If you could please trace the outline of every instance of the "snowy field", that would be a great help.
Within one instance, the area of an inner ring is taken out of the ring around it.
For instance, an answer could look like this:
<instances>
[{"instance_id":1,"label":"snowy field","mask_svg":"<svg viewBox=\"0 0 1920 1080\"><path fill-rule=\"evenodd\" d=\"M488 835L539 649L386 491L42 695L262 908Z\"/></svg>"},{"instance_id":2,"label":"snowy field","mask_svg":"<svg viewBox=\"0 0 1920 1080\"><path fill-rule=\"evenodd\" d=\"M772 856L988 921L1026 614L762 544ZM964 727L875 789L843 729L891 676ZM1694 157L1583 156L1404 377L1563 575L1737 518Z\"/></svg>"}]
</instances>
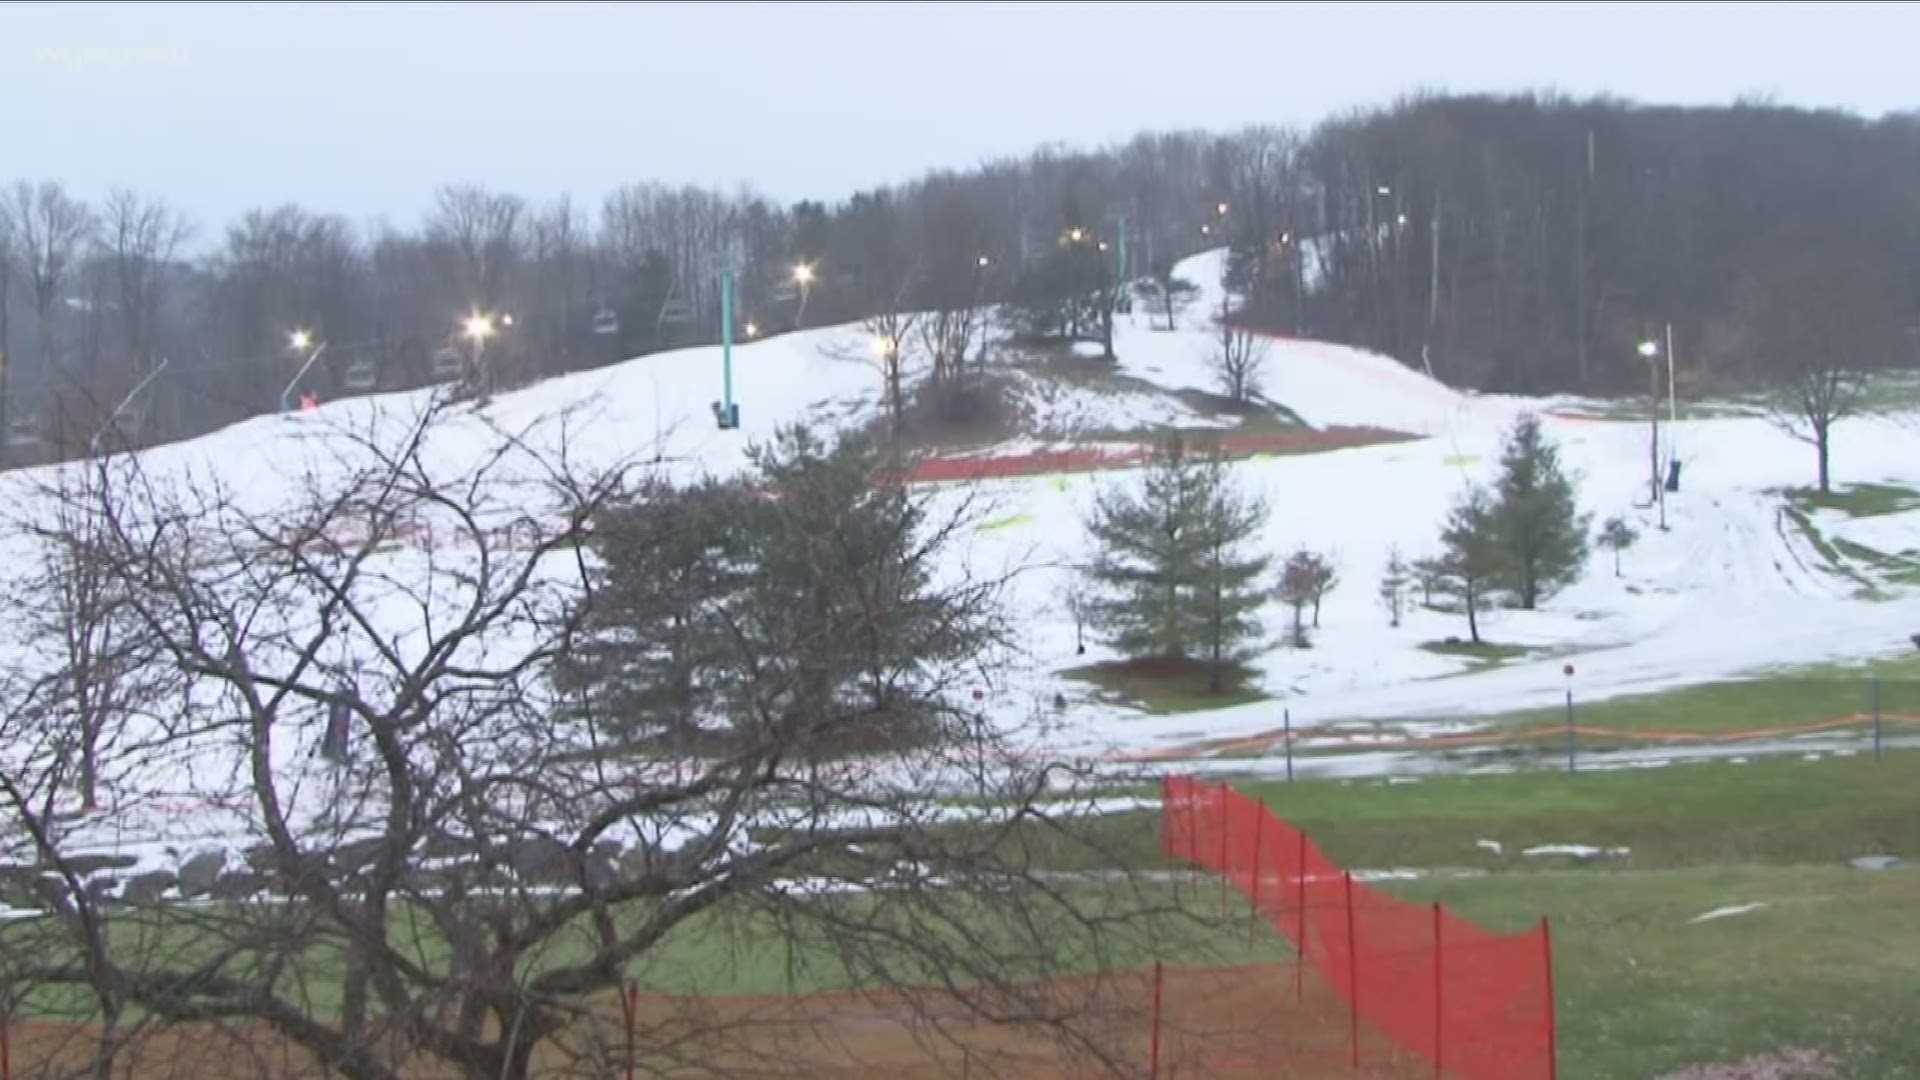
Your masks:
<instances>
[{"instance_id":1,"label":"snowy field","mask_svg":"<svg viewBox=\"0 0 1920 1080\"><path fill-rule=\"evenodd\" d=\"M1273 509L1261 543L1278 559L1302 545L1331 554L1340 572L1311 649L1264 648L1252 662L1274 700L1210 712L1154 717L1087 699L1085 685L1058 677L1060 669L1108 658L1096 643L1080 658L1059 594L1069 565L1086 557L1081 519L1099 485L1129 483L1130 473L1046 477L985 484L989 520L955 556L976 572L1016 571L1010 597L1027 637L1006 684L987 689L991 714L1010 723L1047 716L1046 750L1096 755L1274 730L1285 707L1297 727L1344 719L1435 721L1556 702L1566 687L1562 665L1575 664L1574 692L1584 700L1726 678L1778 665L1861 657L1903 650L1920 623L1908 594L1888 585L1889 600L1861 600L1861 582L1832 570L1783 512L1779 489L1808 483L1812 451L1760 419L1684 421L1672 429L1686 484L1667 504L1670 531L1658 531L1647 508L1647 432L1643 425L1549 418L1546 428L1579 478L1579 499L1596 520L1623 513L1642 534L1616 579L1610 553L1596 552L1583 579L1533 612L1497 611L1482 618L1487 640L1534 650L1526 659L1487 669L1418 646L1467 633L1463 618L1414 608L1401 628L1391 629L1375 588L1392 545L1412 560L1432 553L1445 509L1468 479L1491 479L1502 434L1518 414L1546 403L1457 393L1389 359L1319 342L1274 342L1263 395L1314 425L1375 425L1423 436L1418 441L1311 455L1251 459L1233 466L1236 477ZM718 348L682 350L545 382L460 414L433 437L428 456L453 471L496 437L566 411L570 458L591 465L637 456L679 476L739 470L749 444L796 420L830 431L875 415L881 380L857 328L797 332L735 348L742 430L717 431L709 408L722 383ZM346 430L399 430L427 400L422 392L344 401L293 418L266 417L140 456L151 477L216 477L256 510L269 511L309 477L325 480ZM1179 272L1203 288L1170 333L1142 305L1116 329L1121 373L1169 390L1215 388L1206 364L1221 254L1191 259ZM1842 481L1920 484L1920 437L1908 417L1848 422L1837 433L1835 472ZM1870 519L1818 514L1817 527L1888 554L1920 550L1920 510ZM1074 427L1126 428L1141 422L1197 422L1121 395L1107 416L1097 395L1066 402ZM1276 643L1287 613L1276 601L1264 615ZM961 499L961 491L938 489L936 500ZM532 438L557 439L551 425Z\"/></svg>"}]
</instances>

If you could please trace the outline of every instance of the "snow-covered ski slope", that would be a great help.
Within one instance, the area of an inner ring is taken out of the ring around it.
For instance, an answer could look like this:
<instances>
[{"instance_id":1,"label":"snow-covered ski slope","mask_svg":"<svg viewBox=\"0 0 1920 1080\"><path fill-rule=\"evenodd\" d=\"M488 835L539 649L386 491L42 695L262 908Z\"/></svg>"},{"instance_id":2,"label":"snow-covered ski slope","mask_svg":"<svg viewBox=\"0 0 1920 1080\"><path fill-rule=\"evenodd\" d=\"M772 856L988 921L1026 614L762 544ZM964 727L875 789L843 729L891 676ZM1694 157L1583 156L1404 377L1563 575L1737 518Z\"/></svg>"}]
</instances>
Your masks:
<instances>
[{"instance_id":1,"label":"snow-covered ski slope","mask_svg":"<svg viewBox=\"0 0 1920 1080\"><path fill-rule=\"evenodd\" d=\"M1466 481L1491 478L1502 434L1518 414L1548 403L1456 392L1390 359L1326 343L1275 341L1263 393L1313 425L1370 425L1410 432L1420 440L1320 454L1253 459L1235 465L1236 476L1273 508L1261 544L1278 558L1300 545L1332 554L1341 573L1310 650L1265 647L1252 659L1274 700L1217 711L1156 718L1094 700L1060 670L1107 657L1097 643L1081 658L1059 589L1085 554L1081 519L1099 485L1129 483L1129 473L1038 477L985 485L986 519L956 558L978 573L1017 569L1008 592L1027 636L1010 679L987 696L995 714L1013 722L1048 715L1053 748L1089 752L1154 748L1275 729L1285 707L1297 726L1339 719L1435 719L1554 703L1566 688L1562 665L1575 665L1574 692L1584 700L1740 675L1767 667L1897 651L1920 626L1918 605L1892 585L1889 600L1863 600L1861 582L1834 571L1782 512L1778 489L1808 482L1811 451L1762 420L1683 421L1670 431L1685 468L1685 490L1670 499L1663 533L1644 504L1649 470L1645 426L1548 418L1548 429L1580 480L1580 499L1596 520L1622 513L1642 534L1616 579L1610 554L1596 552L1584 578L1534 612L1493 612L1482 621L1487 640L1538 650L1527 659L1487 670L1418 647L1466 631L1463 618L1414 608L1401 628L1391 628L1375 588L1391 547L1412 559L1431 553L1444 510ZM502 395L482 410L464 407L431 441L431 456L453 468L498 437L568 411L569 458L589 465L639 455L679 474L737 470L750 443L795 420L830 430L873 416L881 380L860 331L844 327L794 333L736 347L733 364L743 429L718 431L709 408L721 390L721 351L711 347L659 354ZM266 417L141 456L148 475L213 475L262 511L289 497L302 476L326 477L346 430L402 431L428 398L421 392L332 403L295 418ZM1169 333L1143 305L1120 322L1115 341L1123 373L1170 390L1213 388L1208 366L1221 254L1190 259L1178 272L1203 289ZM1835 462L1842 481L1920 482L1920 437L1908 418L1856 421L1840 427ZM1848 535L1891 552L1920 549L1920 511L1882 517ZM1275 603L1265 617L1277 643L1285 614ZM935 498L957 500L963 493L942 487ZM535 438L558 438L556 424Z\"/></svg>"}]
</instances>

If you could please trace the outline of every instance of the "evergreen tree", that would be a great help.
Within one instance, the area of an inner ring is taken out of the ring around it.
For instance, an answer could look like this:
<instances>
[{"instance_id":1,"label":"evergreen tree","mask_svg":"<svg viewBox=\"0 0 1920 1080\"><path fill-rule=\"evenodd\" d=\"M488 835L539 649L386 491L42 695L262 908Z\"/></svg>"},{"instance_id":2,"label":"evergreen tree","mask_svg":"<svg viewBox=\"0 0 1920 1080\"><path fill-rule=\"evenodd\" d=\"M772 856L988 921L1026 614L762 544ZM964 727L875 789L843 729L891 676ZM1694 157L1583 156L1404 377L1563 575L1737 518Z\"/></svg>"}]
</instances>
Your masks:
<instances>
[{"instance_id":1,"label":"evergreen tree","mask_svg":"<svg viewBox=\"0 0 1920 1080\"><path fill-rule=\"evenodd\" d=\"M1505 559L1496 534L1496 511L1487 491L1479 485L1469 485L1449 513L1440 537L1442 548L1440 555L1426 564L1432 573L1435 585L1459 600L1468 619L1471 641L1479 644L1478 612L1481 605L1492 595L1506 566Z\"/></svg>"},{"instance_id":2,"label":"evergreen tree","mask_svg":"<svg viewBox=\"0 0 1920 1080\"><path fill-rule=\"evenodd\" d=\"M581 633L556 671L555 685L574 703L570 712L630 738L667 739L675 747L740 749L797 738L823 754L918 743L961 718L946 702L959 671L1002 638L996 582L969 579L949 584L935 577L943 546L966 526L966 518L930 517L924 501L899 484L875 481L881 463L866 442L848 438L830 449L797 427L750 452L756 470L749 480L680 490L657 484L631 505L603 515L594 528L595 585L579 615Z\"/></svg>"},{"instance_id":3,"label":"evergreen tree","mask_svg":"<svg viewBox=\"0 0 1920 1080\"><path fill-rule=\"evenodd\" d=\"M749 539L742 527L743 493L735 487L711 482L685 489L650 483L631 501L600 516L591 543L598 562L580 616L581 634L573 649L556 664L555 682L570 703L569 712L623 738L684 738L717 703L712 659L724 628L716 617L718 606L741 593L752 565Z\"/></svg>"},{"instance_id":4,"label":"evergreen tree","mask_svg":"<svg viewBox=\"0 0 1920 1080\"><path fill-rule=\"evenodd\" d=\"M1638 534L1622 517L1611 517L1604 523L1598 539L1599 545L1613 552L1616 578L1621 575L1620 555L1623 551L1637 542Z\"/></svg>"},{"instance_id":5,"label":"evergreen tree","mask_svg":"<svg viewBox=\"0 0 1920 1080\"><path fill-rule=\"evenodd\" d=\"M1264 522L1265 507L1234 492L1224 464L1218 457L1201 458L1177 437L1157 448L1136 489L1110 489L1101 493L1087 524L1097 550L1088 572L1104 592L1092 611L1094 625L1118 651L1132 658L1186 659L1202 648L1218 667L1238 655L1240 647L1258 631L1251 613L1261 600L1255 581L1265 568L1265 560L1243 556L1238 549Z\"/></svg>"},{"instance_id":6,"label":"evergreen tree","mask_svg":"<svg viewBox=\"0 0 1920 1080\"><path fill-rule=\"evenodd\" d=\"M1259 580L1269 567L1266 557L1243 554L1240 549L1260 528L1268 513L1265 503L1233 489L1223 461L1216 457L1205 464L1210 488L1209 502L1200 523L1203 543L1199 597L1206 613L1206 646L1210 663L1209 690L1219 692L1227 665L1241 658L1246 644L1257 636L1260 628L1256 613L1263 600Z\"/></svg>"},{"instance_id":7,"label":"evergreen tree","mask_svg":"<svg viewBox=\"0 0 1920 1080\"><path fill-rule=\"evenodd\" d=\"M1502 455L1502 472L1497 482L1493 526L1511 588L1521 608L1531 610L1543 599L1579 578L1587 556L1589 517L1578 511L1571 482L1560 465L1558 450L1543 434L1538 418L1530 414L1519 417L1509 434Z\"/></svg>"}]
</instances>

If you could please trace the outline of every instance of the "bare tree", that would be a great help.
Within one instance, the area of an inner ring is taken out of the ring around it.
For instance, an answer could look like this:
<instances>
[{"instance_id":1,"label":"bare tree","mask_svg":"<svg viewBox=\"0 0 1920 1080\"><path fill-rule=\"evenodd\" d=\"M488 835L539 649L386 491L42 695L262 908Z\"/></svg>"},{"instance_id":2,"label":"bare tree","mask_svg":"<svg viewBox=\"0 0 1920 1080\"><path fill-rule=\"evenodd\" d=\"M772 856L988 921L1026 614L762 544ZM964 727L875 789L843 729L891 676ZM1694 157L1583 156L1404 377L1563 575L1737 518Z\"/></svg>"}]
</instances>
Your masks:
<instances>
[{"instance_id":1,"label":"bare tree","mask_svg":"<svg viewBox=\"0 0 1920 1080\"><path fill-rule=\"evenodd\" d=\"M1072 817L1037 805L1074 774L1009 753L1013 725L983 719L962 693L996 654L998 580L933 574L942 552L971 522L894 488L882 530L843 528L842 504L870 499L871 465L851 457L824 471L803 442L761 459L763 550L785 568L709 614L730 659L715 739L694 757L664 758L607 745L594 708L564 721L554 664L575 651L597 606L596 526L635 489L629 462L584 466L570 416L508 433L461 463L428 451L446 406L329 434L313 471L276 492L228 490L187 475L147 476L134 458L81 496L109 585L179 685L150 711L170 720L143 728L174 765L160 768L130 750L117 759L129 793L188 792L199 801L201 835L230 830L245 866L217 873L214 905L152 905L140 922L155 934L88 934L32 919L32 947L0 941L5 986L104 994L92 1016L114 1008L162 1023L233 1021L271 1032L339 1077L388 1080L426 1068L475 1080L525 1080L537 1046L572 1061L543 1071L605 1077L618 1069L593 1020L592 998L623 986L630 970L690 944L707 957L773 946L821 956L863 985L931 984L939 989L900 998L931 1040L961 1039L940 1017L961 1014L1035 1030L1093 1068L1123 1068L1098 993L1039 984L1067 954L1098 969L1116 947L1138 948L1139 912L1169 903L1142 889L1127 912L1114 909L1115 886L1077 891L1044 874L1036 842L1097 850ZM691 1001L671 1015L637 1022L637 1054L654 1070L709 1076L780 1065L726 1011ZM846 730L872 726L876 710L919 717L925 738L847 759L822 756ZM66 872L71 919L86 921L93 887L53 831L43 829L42 857ZM930 796L961 780L982 785L994 808L959 823ZM0 765L13 811L43 805L10 754ZM317 729L337 721L348 742L339 764L312 761ZM50 540L74 540L57 515L45 519ZM115 816L94 826L110 832L142 820Z\"/></svg>"},{"instance_id":2,"label":"bare tree","mask_svg":"<svg viewBox=\"0 0 1920 1080\"><path fill-rule=\"evenodd\" d=\"M515 195L490 192L479 185L463 184L440 187L426 227L428 236L446 244L454 255L458 279L471 298L469 302L491 312L501 304L523 249L525 201Z\"/></svg>"},{"instance_id":3,"label":"bare tree","mask_svg":"<svg viewBox=\"0 0 1920 1080\"><path fill-rule=\"evenodd\" d=\"M48 180L35 183L23 180L16 183L4 205L13 225L14 241L27 276L38 335L42 371L52 370L56 353L53 320L54 305L94 224L92 215L84 202L72 198L58 182Z\"/></svg>"},{"instance_id":4,"label":"bare tree","mask_svg":"<svg viewBox=\"0 0 1920 1080\"><path fill-rule=\"evenodd\" d=\"M1219 315L1215 350L1212 359L1214 372L1224 394L1236 404L1244 404L1260 393L1260 385L1269 350L1266 339L1236 322L1227 294L1223 289L1221 309Z\"/></svg>"},{"instance_id":5,"label":"bare tree","mask_svg":"<svg viewBox=\"0 0 1920 1080\"><path fill-rule=\"evenodd\" d=\"M182 215L160 199L145 200L127 189L113 189L101 213L100 239L112 269L123 346L133 371L143 374L151 369L156 359L156 340L163 299L162 290L181 244L192 234L192 226Z\"/></svg>"},{"instance_id":6,"label":"bare tree","mask_svg":"<svg viewBox=\"0 0 1920 1080\"><path fill-rule=\"evenodd\" d=\"M1336 583L1337 575L1332 563L1326 556L1302 548L1294 552L1282 566L1279 584L1280 597L1293 611L1291 642L1295 648L1306 648L1310 643L1305 624L1305 611L1310 605L1313 610L1312 626L1318 629L1320 604Z\"/></svg>"}]
</instances>

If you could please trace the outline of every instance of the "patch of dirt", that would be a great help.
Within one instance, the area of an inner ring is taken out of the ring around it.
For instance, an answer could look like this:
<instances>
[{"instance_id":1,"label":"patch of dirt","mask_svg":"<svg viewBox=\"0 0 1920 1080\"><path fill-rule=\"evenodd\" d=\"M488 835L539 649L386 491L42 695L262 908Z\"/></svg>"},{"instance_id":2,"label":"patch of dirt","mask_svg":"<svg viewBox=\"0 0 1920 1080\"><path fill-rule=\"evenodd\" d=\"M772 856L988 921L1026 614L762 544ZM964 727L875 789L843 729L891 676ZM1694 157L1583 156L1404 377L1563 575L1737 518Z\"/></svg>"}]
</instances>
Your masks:
<instances>
[{"instance_id":1,"label":"patch of dirt","mask_svg":"<svg viewBox=\"0 0 1920 1080\"><path fill-rule=\"evenodd\" d=\"M1149 970L1095 976L1052 984L1047 1006L1072 1019L1074 1040L1032 1024L994 1022L974 1015L944 993L849 992L791 997L689 997L642 993L637 997L635 1075L653 1078L882 1076L892 1080L932 1080L973 1075L1028 1080L1146 1075L1153 1052L1153 981ZM1370 1031L1360 1033L1361 1069L1353 1069L1346 1006L1317 979L1307 979L1298 999L1292 964L1166 970L1162 991L1159 1076L1232 1080L1337 1077L1411 1078L1432 1072ZM195 1024L153 1028L124 1048L120 1075L139 1080L193 1076L202 1080L318 1080L327 1075L311 1057L260 1026ZM626 1025L619 1004L608 1000L572 1029L538 1048L533 1074L543 1078L607 1078L627 1075ZM19 1021L12 1031L15 1076L56 1075L86 1061L98 1032L90 1027ZM454 1080L447 1067L395 1052L403 1076L415 1080Z\"/></svg>"}]
</instances>

